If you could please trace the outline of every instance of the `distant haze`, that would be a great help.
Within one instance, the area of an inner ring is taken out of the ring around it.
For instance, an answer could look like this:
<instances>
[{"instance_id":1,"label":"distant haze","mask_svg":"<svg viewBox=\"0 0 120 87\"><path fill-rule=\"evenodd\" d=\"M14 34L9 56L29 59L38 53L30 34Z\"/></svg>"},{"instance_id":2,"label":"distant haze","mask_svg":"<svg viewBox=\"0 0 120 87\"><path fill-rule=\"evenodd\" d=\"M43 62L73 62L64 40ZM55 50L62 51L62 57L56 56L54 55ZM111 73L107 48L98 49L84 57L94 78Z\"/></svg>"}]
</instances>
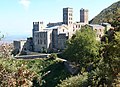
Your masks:
<instances>
[{"instance_id":1,"label":"distant haze","mask_svg":"<svg viewBox=\"0 0 120 87\"><path fill-rule=\"evenodd\" d=\"M31 36L29 35L12 35L10 36L6 36L0 41L3 43L11 43L15 40L26 40L28 36L29 37Z\"/></svg>"}]
</instances>

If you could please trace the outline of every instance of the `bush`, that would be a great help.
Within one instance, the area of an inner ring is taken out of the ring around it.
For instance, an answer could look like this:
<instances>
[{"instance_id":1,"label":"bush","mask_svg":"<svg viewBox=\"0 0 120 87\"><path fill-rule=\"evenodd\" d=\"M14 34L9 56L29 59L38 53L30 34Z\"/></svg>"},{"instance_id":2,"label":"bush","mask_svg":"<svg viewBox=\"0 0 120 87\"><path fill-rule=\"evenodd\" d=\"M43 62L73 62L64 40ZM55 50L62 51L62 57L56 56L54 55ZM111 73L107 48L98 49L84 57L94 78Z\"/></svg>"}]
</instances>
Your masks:
<instances>
[{"instance_id":1,"label":"bush","mask_svg":"<svg viewBox=\"0 0 120 87\"><path fill-rule=\"evenodd\" d=\"M87 81L88 77L88 73L83 73L83 75L79 75L68 78L67 79L62 81L60 85L59 83L57 87L88 87L88 79Z\"/></svg>"},{"instance_id":2,"label":"bush","mask_svg":"<svg viewBox=\"0 0 120 87\"><path fill-rule=\"evenodd\" d=\"M29 70L25 68L23 67L25 66L21 66L16 72L9 72L9 70L8 70L2 65L0 65L0 87L7 87L9 84L9 87L24 86L25 87L25 86L29 87L27 86L32 86L33 83L32 82L33 78L36 76L34 72L32 72Z\"/></svg>"},{"instance_id":3,"label":"bush","mask_svg":"<svg viewBox=\"0 0 120 87\"><path fill-rule=\"evenodd\" d=\"M28 83L32 83L33 85L32 87L55 87L59 82L60 84L60 80L62 80L69 76L69 73L67 73L62 62L56 60L54 61L55 60L50 60L45 58L28 60L20 59L12 59L0 58L0 87L8 87L8 85L12 85L10 86L12 87L16 87L16 84L15 86L12 84L15 84L19 82L20 82L19 86L26 87L30 87L32 86L23 86ZM10 81L10 84L9 83Z\"/></svg>"}]
</instances>

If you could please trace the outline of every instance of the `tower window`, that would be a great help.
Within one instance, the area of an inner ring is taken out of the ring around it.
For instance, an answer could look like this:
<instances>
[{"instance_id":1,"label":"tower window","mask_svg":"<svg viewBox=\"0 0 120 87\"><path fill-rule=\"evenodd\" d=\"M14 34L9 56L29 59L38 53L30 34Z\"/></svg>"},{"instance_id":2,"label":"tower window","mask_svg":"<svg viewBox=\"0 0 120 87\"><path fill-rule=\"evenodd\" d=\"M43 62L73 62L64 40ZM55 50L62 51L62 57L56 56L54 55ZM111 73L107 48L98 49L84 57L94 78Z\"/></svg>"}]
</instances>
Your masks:
<instances>
[{"instance_id":1,"label":"tower window","mask_svg":"<svg viewBox=\"0 0 120 87\"><path fill-rule=\"evenodd\" d=\"M45 32L44 34L44 39L45 37Z\"/></svg>"},{"instance_id":2,"label":"tower window","mask_svg":"<svg viewBox=\"0 0 120 87\"><path fill-rule=\"evenodd\" d=\"M42 33L40 33L40 37L42 38Z\"/></svg>"},{"instance_id":3,"label":"tower window","mask_svg":"<svg viewBox=\"0 0 120 87\"><path fill-rule=\"evenodd\" d=\"M38 39L38 43L39 45L39 41Z\"/></svg>"},{"instance_id":4,"label":"tower window","mask_svg":"<svg viewBox=\"0 0 120 87\"><path fill-rule=\"evenodd\" d=\"M44 44L46 44L46 40L44 40Z\"/></svg>"},{"instance_id":5,"label":"tower window","mask_svg":"<svg viewBox=\"0 0 120 87\"><path fill-rule=\"evenodd\" d=\"M63 31L64 33L64 28Z\"/></svg>"},{"instance_id":6,"label":"tower window","mask_svg":"<svg viewBox=\"0 0 120 87\"><path fill-rule=\"evenodd\" d=\"M40 40L40 44L42 44L42 40Z\"/></svg>"}]
</instances>

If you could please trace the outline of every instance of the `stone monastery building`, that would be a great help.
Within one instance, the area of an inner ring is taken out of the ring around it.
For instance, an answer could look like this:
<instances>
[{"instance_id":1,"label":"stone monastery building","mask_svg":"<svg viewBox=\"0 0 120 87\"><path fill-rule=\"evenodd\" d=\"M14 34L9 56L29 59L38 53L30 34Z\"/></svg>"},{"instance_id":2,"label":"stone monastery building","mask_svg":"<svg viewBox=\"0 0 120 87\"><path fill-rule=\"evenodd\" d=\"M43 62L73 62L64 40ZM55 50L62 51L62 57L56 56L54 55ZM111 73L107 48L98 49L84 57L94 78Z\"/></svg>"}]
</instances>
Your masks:
<instances>
[{"instance_id":1,"label":"stone monastery building","mask_svg":"<svg viewBox=\"0 0 120 87\"><path fill-rule=\"evenodd\" d=\"M108 29L109 27L110 29L111 25L106 23L107 24L99 25L94 25L88 24L88 10L82 8L81 10L80 8L80 21L78 22L73 22L73 8L66 7L68 8L63 8L63 22L51 23L47 24L47 27L44 26L43 22L33 22L32 37L33 38L28 38L27 41L14 41L14 47L15 49L19 49L20 51L25 50L33 51L38 52L44 52L42 51L47 50L49 53L51 50L55 51L59 50L63 50L66 46L66 40L72 37L72 35L77 31L75 30L79 30L81 27L82 26L86 25L86 24L92 27L92 29L96 31L97 40L101 40L99 39L103 36L106 25Z\"/></svg>"}]
</instances>

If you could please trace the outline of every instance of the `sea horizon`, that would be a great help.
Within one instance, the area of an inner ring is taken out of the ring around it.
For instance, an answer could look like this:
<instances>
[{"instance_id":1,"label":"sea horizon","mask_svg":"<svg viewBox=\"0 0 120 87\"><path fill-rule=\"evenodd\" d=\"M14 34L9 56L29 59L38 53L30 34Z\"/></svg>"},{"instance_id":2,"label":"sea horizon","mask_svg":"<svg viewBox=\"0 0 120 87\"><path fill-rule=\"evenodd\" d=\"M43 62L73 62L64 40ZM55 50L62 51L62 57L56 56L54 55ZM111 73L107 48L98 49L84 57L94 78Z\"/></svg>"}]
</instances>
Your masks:
<instances>
[{"instance_id":1,"label":"sea horizon","mask_svg":"<svg viewBox=\"0 0 120 87\"><path fill-rule=\"evenodd\" d=\"M5 37L1 39L0 44L5 43L13 43L13 41L26 40L27 40L28 37L30 37L30 35L12 35L10 36L5 36Z\"/></svg>"}]
</instances>

